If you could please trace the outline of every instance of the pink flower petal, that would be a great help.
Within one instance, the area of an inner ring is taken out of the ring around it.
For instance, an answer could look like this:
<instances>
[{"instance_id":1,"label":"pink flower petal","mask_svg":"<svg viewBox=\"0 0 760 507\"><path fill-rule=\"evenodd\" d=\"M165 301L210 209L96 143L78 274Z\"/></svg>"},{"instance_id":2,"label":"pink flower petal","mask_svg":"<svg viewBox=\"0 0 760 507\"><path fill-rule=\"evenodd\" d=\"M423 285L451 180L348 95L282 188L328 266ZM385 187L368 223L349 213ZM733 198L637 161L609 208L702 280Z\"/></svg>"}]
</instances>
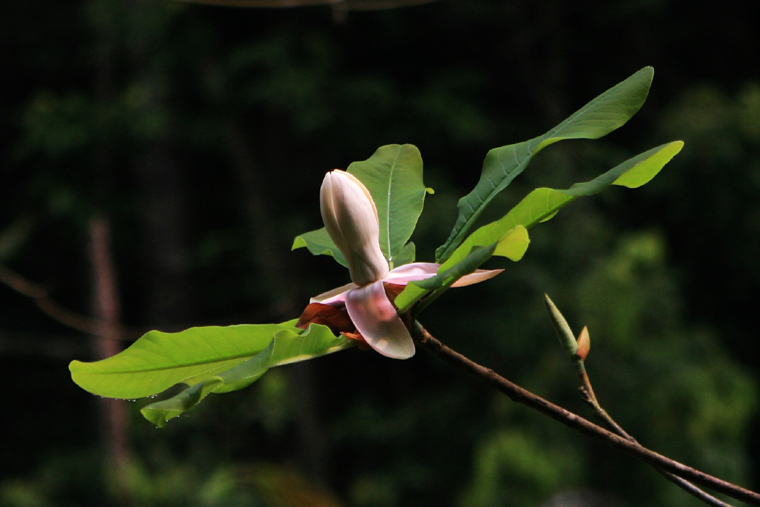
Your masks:
<instances>
[{"instance_id":1,"label":"pink flower petal","mask_svg":"<svg viewBox=\"0 0 760 507\"><path fill-rule=\"evenodd\" d=\"M394 269L388 273L384 279L386 282L405 286L408 282L422 280L436 275L441 264L431 263L417 262L404 265Z\"/></svg>"},{"instance_id":2,"label":"pink flower petal","mask_svg":"<svg viewBox=\"0 0 760 507\"><path fill-rule=\"evenodd\" d=\"M418 262L401 266L392 270L383 280L387 282L399 285L404 285L412 281L424 280L436 275L441 264ZM461 287L470 285L487 280L501 273L504 269L490 270L479 270L464 276L455 282L451 287Z\"/></svg>"},{"instance_id":3,"label":"pink flower petal","mask_svg":"<svg viewBox=\"0 0 760 507\"><path fill-rule=\"evenodd\" d=\"M345 294L350 290L358 287L355 283L350 283L331 290L316 296L310 299L310 303L319 303L328 304L337 302L341 302L345 300Z\"/></svg>"},{"instance_id":4,"label":"pink flower petal","mask_svg":"<svg viewBox=\"0 0 760 507\"><path fill-rule=\"evenodd\" d=\"M470 285L484 281L494 277L503 271L503 269L489 270L482 270L478 269L472 273L464 276L455 282L451 287L461 287Z\"/></svg>"},{"instance_id":5,"label":"pink flower petal","mask_svg":"<svg viewBox=\"0 0 760 507\"><path fill-rule=\"evenodd\" d=\"M415 346L408 330L398 315L395 308L387 298L382 280L371 284L350 290L346 295L345 301L347 310L354 324L369 346L381 354L396 359L406 359L412 357L415 352Z\"/></svg>"}]
</instances>

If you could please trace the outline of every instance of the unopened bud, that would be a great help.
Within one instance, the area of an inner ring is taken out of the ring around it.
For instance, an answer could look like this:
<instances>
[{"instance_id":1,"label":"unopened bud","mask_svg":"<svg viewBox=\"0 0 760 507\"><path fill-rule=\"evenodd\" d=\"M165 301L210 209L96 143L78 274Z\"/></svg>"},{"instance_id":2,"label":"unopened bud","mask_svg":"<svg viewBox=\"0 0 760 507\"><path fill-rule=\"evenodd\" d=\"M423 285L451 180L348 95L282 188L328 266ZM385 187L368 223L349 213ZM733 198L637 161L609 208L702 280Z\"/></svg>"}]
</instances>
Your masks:
<instances>
[{"instance_id":1,"label":"unopened bud","mask_svg":"<svg viewBox=\"0 0 760 507\"><path fill-rule=\"evenodd\" d=\"M590 337L588 329L585 325L579 336L577 342L577 349L576 354L582 361L586 359L590 349Z\"/></svg>"},{"instance_id":2,"label":"unopened bud","mask_svg":"<svg viewBox=\"0 0 760 507\"><path fill-rule=\"evenodd\" d=\"M563 348L570 358L576 355L578 350L578 344L567 322L548 295L545 294L545 304L550 317L551 321Z\"/></svg>"},{"instance_id":3,"label":"unopened bud","mask_svg":"<svg viewBox=\"0 0 760 507\"><path fill-rule=\"evenodd\" d=\"M347 260L352 281L360 287L382 279L388 274L389 266L381 250L379 242L379 222L376 207L368 190L356 177L344 171L335 170L326 174L320 191L320 209L326 229L332 240Z\"/></svg>"}]
</instances>

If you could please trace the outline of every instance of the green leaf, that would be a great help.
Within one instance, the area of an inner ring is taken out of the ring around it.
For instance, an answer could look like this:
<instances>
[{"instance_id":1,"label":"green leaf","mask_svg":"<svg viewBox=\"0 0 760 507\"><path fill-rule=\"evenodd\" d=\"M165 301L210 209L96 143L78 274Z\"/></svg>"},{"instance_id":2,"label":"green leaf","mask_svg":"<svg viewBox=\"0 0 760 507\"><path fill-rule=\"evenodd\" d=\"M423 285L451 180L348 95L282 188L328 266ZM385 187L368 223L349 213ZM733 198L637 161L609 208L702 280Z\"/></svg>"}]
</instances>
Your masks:
<instances>
[{"instance_id":1,"label":"green leaf","mask_svg":"<svg viewBox=\"0 0 760 507\"><path fill-rule=\"evenodd\" d=\"M335 336L327 326L312 324L306 331L296 328L284 329L277 332L274 337L272 353L269 366L272 367L286 365L333 353L357 345L356 341L347 339L342 335Z\"/></svg>"},{"instance_id":2,"label":"green leaf","mask_svg":"<svg viewBox=\"0 0 760 507\"><path fill-rule=\"evenodd\" d=\"M381 147L367 160L353 163L346 169L361 181L367 188L372 196L377 208L380 224L380 242L382 251L388 260L395 265L399 265L396 260L413 232L424 205L424 199L428 190L423 183L423 162L419 151L416 146L409 144L402 145L389 145Z\"/></svg>"},{"instance_id":3,"label":"green leaf","mask_svg":"<svg viewBox=\"0 0 760 507\"><path fill-rule=\"evenodd\" d=\"M462 277L474 271L494 255L504 256L514 261L520 260L529 246L529 239L527 230L519 225L488 245L475 245L465 257L455 262L447 262L442 265L435 276L427 279L409 283L394 301L400 313L404 313L421 299L432 292L434 292L430 298L436 298Z\"/></svg>"},{"instance_id":4,"label":"green leaf","mask_svg":"<svg viewBox=\"0 0 760 507\"><path fill-rule=\"evenodd\" d=\"M497 194L503 190L524 170L535 155L545 147L559 141L569 139L597 139L615 130L627 122L639 109L646 99L653 76L653 68L646 67L619 84L598 96L548 132L531 140L490 150L484 161L481 177L472 192L460 199L458 206L459 213L453 229L448 239L436 252L436 259L441 262L449 258L462 242L465 236L485 208Z\"/></svg>"},{"instance_id":5,"label":"green leaf","mask_svg":"<svg viewBox=\"0 0 760 507\"><path fill-rule=\"evenodd\" d=\"M357 343L342 336L335 337L325 325L311 325L305 332L296 328L278 330L266 348L246 361L217 375L209 377L168 399L145 406L141 411L145 418L159 427L164 427L169 420L186 412L202 401L208 394L229 392L245 388L260 378L269 368L314 358L353 346Z\"/></svg>"},{"instance_id":6,"label":"green leaf","mask_svg":"<svg viewBox=\"0 0 760 507\"><path fill-rule=\"evenodd\" d=\"M177 333L168 333L153 331L146 334L121 353L101 361L89 362L71 361L70 369L74 382L87 391L105 397L131 399L154 395L161 392L178 383L183 383L192 386L244 363L267 348L279 332L284 331L298 335L304 332L295 327L296 320L280 324L241 325L224 327L215 326L191 328ZM324 353L324 343L320 341L313 350L308 347L297 356ZM336 339L344 344L345 338ZM276 364L282 364L282 359L278 359ZM312 343L305 339L304 344Z\"/></svg>"},{"instance_id":7,"label":"green leaf","mask_svg":"<svg viewBox=\"0 0 760 507\"><path fill-rule=\"evenodd\" d=\"M131 399L154 395L180 382L193 385L222 371L227 370L249 359L266 348L277 331L294 328L295 321L282 324L242 325L223 327L216 326L191 328L178 333L148 332L121 353L101 361L91 362L71 361L70 369L74 382L87 391L105 397Z\"/></svg>"},{"instance_id":8,"label":"green leaf","mask_svg":"<svg viewBox=\"0 0 760 507\"><path fill-rule=\"evenodd\" d=\"M473 272L489 259L491 258L496 248L496 244L485 247L474 247L468 255L460 262L447 269L440 269L438 274L433 277L411 283L429 291L438 289L449 286L465 275Z\"/></svg>"},{"instance_id":9,"label":"green leaf","mask_svg":"<svg viewBox=\"0 0 760 507\"><path fill-rule=\"evenodd\" d=\"M497 242L493 255L505 257L515 262L521 260L527 250L528 246L530 242L527 230L522 225L518 225L510 231L502 238ZM450 263L444 263L443 268L446 269Z\"/></svg>"},{"instance_id":10,"label":"green leaf","mask_svg":"<svg viewBox=\"0 0 760 507\"><path fill-rule=\"evenodd\" d=\"M416 257L416 248L414 242L408 242L404 247L394 259L394 263L391 265L391 269L397 267L414 262Z\"/></svg>"},{"instance_id":11,"label":"green leaf","mask_svg":"<svg viewBox=\"0 0 760 507\"><path fill-rule=\"evenodd\" d=\"M603 191L611 185L615 185L636 188L650 181L683 147L683 142L675 141L649 150L630 159L588 182L578 183L565 190L546 188L538 188L530 193L501 219L481 227L470 235L451 256L445 265L465 258L472 247L489 245L509 231L520 225L528 229L541 222L549 220L562 208L579 197L591 195Z\"/></svg>"},{"instance_id":12,"label":"green leaf","mask_svg":"<svg viewBox=\"0 0 760 507\"><path fill-rule=\"evenodd\" d=\"M331 256L339 263L345 267L349 266L346 259L334 243L324 227L323 228L305 233L296 237L294 240L291 250L305 247L314 255L327 255Z\"/></svg>"},{"instance_id":13,"label":"green leaf","mask_svg":"<svg viewBox=\"0 0 760 507\"><path fill-rule=\"evenodd\" d=\"M237 366L223 372L216 376L208 377L201 382L189 387L169 399L150 404L142 408L141 412L146 419L159 427L164 427L169 420L180 415L194 407L212 392L227 392L244 388L259 379L268 370L274 341L272 341L268 347L250 359Z\"/></svg>"}]
</instances>

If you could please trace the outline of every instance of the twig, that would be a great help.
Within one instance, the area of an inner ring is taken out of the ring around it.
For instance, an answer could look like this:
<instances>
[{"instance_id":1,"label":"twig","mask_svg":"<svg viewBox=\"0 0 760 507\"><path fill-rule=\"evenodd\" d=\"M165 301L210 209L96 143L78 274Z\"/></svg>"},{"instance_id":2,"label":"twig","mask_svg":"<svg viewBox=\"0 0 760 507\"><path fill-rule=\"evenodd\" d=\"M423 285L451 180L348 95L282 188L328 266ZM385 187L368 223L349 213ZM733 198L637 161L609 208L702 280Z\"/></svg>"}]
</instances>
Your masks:
<instances>
[{"instance_id":1,"label":"twig","mask_svg":"<svg viewBox=\"0 0 760 507\"><path fill-rule=\"evenodd\" d=\"M482 380L514 401L528 406L564 424L569 427L606 442L638 458L655 467L750 504L760 506L760 494L746 489L687 466L648 449L633 441L627 439L609 431L532 393L481 365L476 363L443 344L417 323L413 331L421 347Z\"/></svg>"},{"instance_id":2,"label":"twig","mask_svg":"<svg viewBox=\"0 0 760 507\"><path fill-rule=\"evenodd\" d=\"M588 375L584 368L579 376L582 384L580 388L584 401L591 407L596 417L598 418L611 428L613 432L635 444L640 445L637 441L620 426L614 420L600 405L595 395ZM732 506L711 495L690 482L676 475L650 463L652 467L669 481L700 500L706 504L715 507L730 507Z\"/></svg>"},{"instance_id":3,"label":"twig","mask_svg":"<svg viewBox=\"0 0 760 507\"><path fill-rule=\"evenodd\" d=\"M0 265L0 282L21 294L33 300L37 307L48 316L67 327L93 335L97 335L101 324L94 320L66 309L57 304L49 295L48 291L44 287L25 278L4 265ZM123 339L121 333L117 339Z\"/></svg>"},{"instance_id":4,"label":"twig","mask_svg":"<svg viewBox=\"0 0 760 507\"><path fill-rule=\"evenodd\" d=\"M155 327L133 327L121 325L118 328L118 336L101 336L100 329L103 324L100 320L94 319L67 309L62 306L53 299L44 285L34 282L19 274L0 263L0 282L18 293L32 300L37 307L50 318L68 328L107 340L117 340L127 342L132 342ZM262 315L271 315L275 313L282 313L282 309L277 305L271 305L266 307L258 308L254 314L248 313L238 316L221 318L210 321L177 323L162 326L161 330L167 332L177 332L192 326L221 325L227 325L230 321L253 322L260 320Z\"/></svg>"},{"instance_id":5,"label":"twig","mask_svg":"<svg viewBox=\"0 0 760 507\"><path fill-rule=\"evenodd\" d=\"M64 308L49 296L49 292L43 285L33 282L0 263L0 282L18 293L31 299L42 312L55 321L71 329L95 336L100 339L132 342L145 333L145 329L134 329L122 326L116 326L112 332L105 334L101 332L104 324L101 320L91 318Z\"/></svg>"},{"instance_id":6,"label":"twig","mask_svg":"<svg viewBox=\"0 0 760 507\"><path fill-rule=\"evenodd\" d=\"M590 350L590 338L588 330L585 326L578 337L575 336L565 318L547 294L545 294L545 305L552 324L562 347L577 373L581 381L580 389L584 400L591 408L595 416L620 436L638 445L638 442L613 420L611 416L601 407L595 394L585 367L585 362ZM667 479L705 503L714 507L732 507L712 496L690 482L671 473L652 465L655 469Z\"/></svg>"}]
</instances>

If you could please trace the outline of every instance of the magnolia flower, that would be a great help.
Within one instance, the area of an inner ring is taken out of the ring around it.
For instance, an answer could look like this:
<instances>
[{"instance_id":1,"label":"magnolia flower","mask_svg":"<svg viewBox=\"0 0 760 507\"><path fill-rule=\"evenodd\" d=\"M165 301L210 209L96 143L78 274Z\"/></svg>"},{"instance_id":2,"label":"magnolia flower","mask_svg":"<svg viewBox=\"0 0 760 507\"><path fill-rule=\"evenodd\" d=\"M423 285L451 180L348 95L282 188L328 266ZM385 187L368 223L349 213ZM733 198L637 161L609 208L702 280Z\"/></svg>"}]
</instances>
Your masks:
<instances>
[{"instance_id":1,"label":"magnolia flower","mask_svg":"<svg viewBox=\"0 0 760 507\"><path fill-rule=\"evenodd\" d=\"M392 358L405 359L414 356L415 347L408 328L398 313L392 301L408 282L422 280L436 275L440 265L433 263L410 263L391 270L379 244L379 222L376 206L367 188L353 175L341 170L335 170L325 175L320 194L320 208L325 227L332 240L347 260L352 283L332 290L313 298L297 324L305 328L311 323L327 324L334 331L364 343L381 354ZM452 287L460 287L484 281L498 274L503 270L478 270L455 281Z\"/></svg>"}]
</instances>

